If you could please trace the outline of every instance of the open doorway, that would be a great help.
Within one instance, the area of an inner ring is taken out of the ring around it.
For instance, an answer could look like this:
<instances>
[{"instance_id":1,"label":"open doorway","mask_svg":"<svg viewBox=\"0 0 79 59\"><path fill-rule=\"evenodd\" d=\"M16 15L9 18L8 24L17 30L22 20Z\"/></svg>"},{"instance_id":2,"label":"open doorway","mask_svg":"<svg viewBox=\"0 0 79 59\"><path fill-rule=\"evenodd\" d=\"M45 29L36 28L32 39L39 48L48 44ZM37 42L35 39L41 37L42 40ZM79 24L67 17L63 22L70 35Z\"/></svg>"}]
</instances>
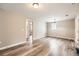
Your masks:
<instances>
[{"instance_id":1,"label":"open doorway","mask_svg":"<svg viewBox=\"0 0 79 59\"><path fill-rule=\"evenodd\" d=\"M32 34L33 22L31 21L26 21L26 39L27 45L28 47L32 47L32 40L33 42L32 36L33 32Z\"/></svg>"}]
</instances>

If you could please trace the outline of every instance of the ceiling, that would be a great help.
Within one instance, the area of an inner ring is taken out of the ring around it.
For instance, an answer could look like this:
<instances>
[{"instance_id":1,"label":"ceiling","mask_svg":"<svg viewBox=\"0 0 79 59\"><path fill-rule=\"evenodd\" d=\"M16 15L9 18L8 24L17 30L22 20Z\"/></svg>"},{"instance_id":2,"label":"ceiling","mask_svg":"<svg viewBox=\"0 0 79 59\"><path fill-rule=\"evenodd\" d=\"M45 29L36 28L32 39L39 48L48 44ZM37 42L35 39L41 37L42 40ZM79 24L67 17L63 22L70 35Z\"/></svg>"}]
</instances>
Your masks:
<instances>
[{"instance_id":1,"label":"ceiling","mask_svg":"<svg viewBox=\"0 0 79 59\"><path fill-rule=\"evenodd\" d=\"M70 3L39 3L39 8L35 9L37 8L33 8L32 3L25 3L27 4L23 3L1 3L0 5L0 9L7 11L16 12L22 13L23 14L31 18L40 18L45 17L46 19L46 17L50 18L54 17L66 19L69 18L73 18L77 15L79 14L79 4L75 3L74 4ZM65 15L69 15L70 16L65 16Z\"/></svg>"}]
</instances>

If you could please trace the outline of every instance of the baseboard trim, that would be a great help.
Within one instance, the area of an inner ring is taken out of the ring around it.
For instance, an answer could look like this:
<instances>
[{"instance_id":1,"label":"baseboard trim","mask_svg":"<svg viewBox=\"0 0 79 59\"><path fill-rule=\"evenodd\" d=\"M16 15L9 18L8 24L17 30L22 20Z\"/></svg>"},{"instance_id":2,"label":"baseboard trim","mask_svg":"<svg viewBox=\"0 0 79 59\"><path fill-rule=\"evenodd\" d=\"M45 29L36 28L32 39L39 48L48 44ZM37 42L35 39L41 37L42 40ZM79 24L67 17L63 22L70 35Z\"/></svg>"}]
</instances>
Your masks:
<instances>
[{"instance_id":1,"label":"baseboard trim","mask_svg":"<svg viewBox=\"0 0 79 59\"><path fill-rule=\"evenodd\" d=\"M0 48L0 50L8 49L9 48L20 45L21 44L26 43L26 41L25 41L23 42L22 42L10 45Z\"/></svg>"},{"instance_id":2,"label":"baseboard trim","mask_svg":"<svg viewBox=\"0 0 79 59\"><path fill-rule=\"evenodd\" d=\"M55 37L48 36L46 37L56 38L68 40L76 42L72 39L68 38L67 38Z\"/></svg>"},{"instance_id":3,"label":"baseboard trim","mask_svg":"<svg viewBox=\"0 0 79 59\"><path fill-rule=\"evenodd\" d=\"M41 37L40 38L32 39L35 40L33 41L38 40L46 37Z\"/></svg>"}]
</instances>

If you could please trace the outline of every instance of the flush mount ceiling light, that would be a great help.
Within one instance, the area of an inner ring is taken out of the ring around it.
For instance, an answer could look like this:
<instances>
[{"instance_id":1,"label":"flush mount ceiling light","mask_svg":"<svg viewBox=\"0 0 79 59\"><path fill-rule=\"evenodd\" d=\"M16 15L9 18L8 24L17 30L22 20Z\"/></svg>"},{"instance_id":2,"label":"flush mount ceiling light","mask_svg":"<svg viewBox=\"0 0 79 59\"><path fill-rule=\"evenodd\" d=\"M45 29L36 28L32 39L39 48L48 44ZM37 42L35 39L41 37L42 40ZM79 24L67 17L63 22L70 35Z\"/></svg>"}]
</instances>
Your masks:
<instances>
[{"instance_id":1,"label":"flush mount ceiling light","mask_svg":"<svg viewBox=\"0 0 79 59\"><path fill-rule=\"evenodd\" d=\"M75 5L75 3L72 3L72 5Z\"/></svg>"},{"instance_id":2,"label":"flush mount ceiling light","mask_svg":"<svg viewBox=\"0 0 79 59\"><path fill-rule=\"evenodd\" d=\"M33 3L33 7L36 8L40 7L39 6L39 3Z\"/></svg>"},{"instance_id":3,"label":"flush mount ceiling light","mask_svg":"<svg viewBox=\"0 0 79 59\"><path fill-rule=\"evenodd\" d=\"M67 13L65 16L69 16Z\"/></svg>"}]
</instances>

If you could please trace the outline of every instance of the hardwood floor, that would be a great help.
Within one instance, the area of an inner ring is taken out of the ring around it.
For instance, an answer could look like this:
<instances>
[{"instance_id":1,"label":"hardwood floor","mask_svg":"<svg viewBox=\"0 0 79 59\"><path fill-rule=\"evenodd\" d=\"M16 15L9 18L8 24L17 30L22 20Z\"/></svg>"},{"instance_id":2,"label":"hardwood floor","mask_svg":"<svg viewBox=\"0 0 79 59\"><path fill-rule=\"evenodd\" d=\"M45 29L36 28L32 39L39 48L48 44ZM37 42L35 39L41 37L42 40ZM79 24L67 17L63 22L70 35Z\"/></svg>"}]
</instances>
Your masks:
<instances>
[{"instance_id":1,"label":"hardwood floor","mask_svg":"<svg viewBox=\"0 0 79 59\"><path fill-rule=\"evenodd\" d=\"M47 38L48 42L49 42L49 46L50 50L51 51L50 56L76 56L77 54L76 53L75 46L75 42L73 41L63 39L53 38ZM43 38L42 40L44 40Z\"/></svg>"},{"instance_id":2,"label":"hardwood floor","mask_svg":"<svg viewBox=\"0 0 79 59\"><path fill-rule=\"evenodd\" d=\"M76 56L77 54L76 53L74 41L67 40L55 38L45 37L47 38L44 38L37 40L33 42L33 47L29 48L26 47L26 44L23 44L22 46L12 49L13 48L5 50L4 51L0 51L0 55L5 56L48 56L46 55L51 56Z\"/></svg>"},{"instance_id":3,"label":"hardwood floor","mask_svg":"<svg viewBox=\"0 0 79 59\"><path fill-rule=\"evenodd\" d=\"M36 56L36 55L47 55L49 51L49 48L47 48L47 46L46 47L44 43L42 43L41 41L38 41L38 42L37 41L34 41L34 43L33 43L33 47L30 47L28 48L26 44L23 44L22 46L19 46L19 47L16 46L16 48L14 47L14 48L6 49L6 50L0 51L0 54L1 56ZM45 52L46 54L44 54ZM44 50L46 50L44 51ZM43 51L44 51L44 52ZM45 51L46 51L46 52Z\"/></svg>"}]
</instances>

